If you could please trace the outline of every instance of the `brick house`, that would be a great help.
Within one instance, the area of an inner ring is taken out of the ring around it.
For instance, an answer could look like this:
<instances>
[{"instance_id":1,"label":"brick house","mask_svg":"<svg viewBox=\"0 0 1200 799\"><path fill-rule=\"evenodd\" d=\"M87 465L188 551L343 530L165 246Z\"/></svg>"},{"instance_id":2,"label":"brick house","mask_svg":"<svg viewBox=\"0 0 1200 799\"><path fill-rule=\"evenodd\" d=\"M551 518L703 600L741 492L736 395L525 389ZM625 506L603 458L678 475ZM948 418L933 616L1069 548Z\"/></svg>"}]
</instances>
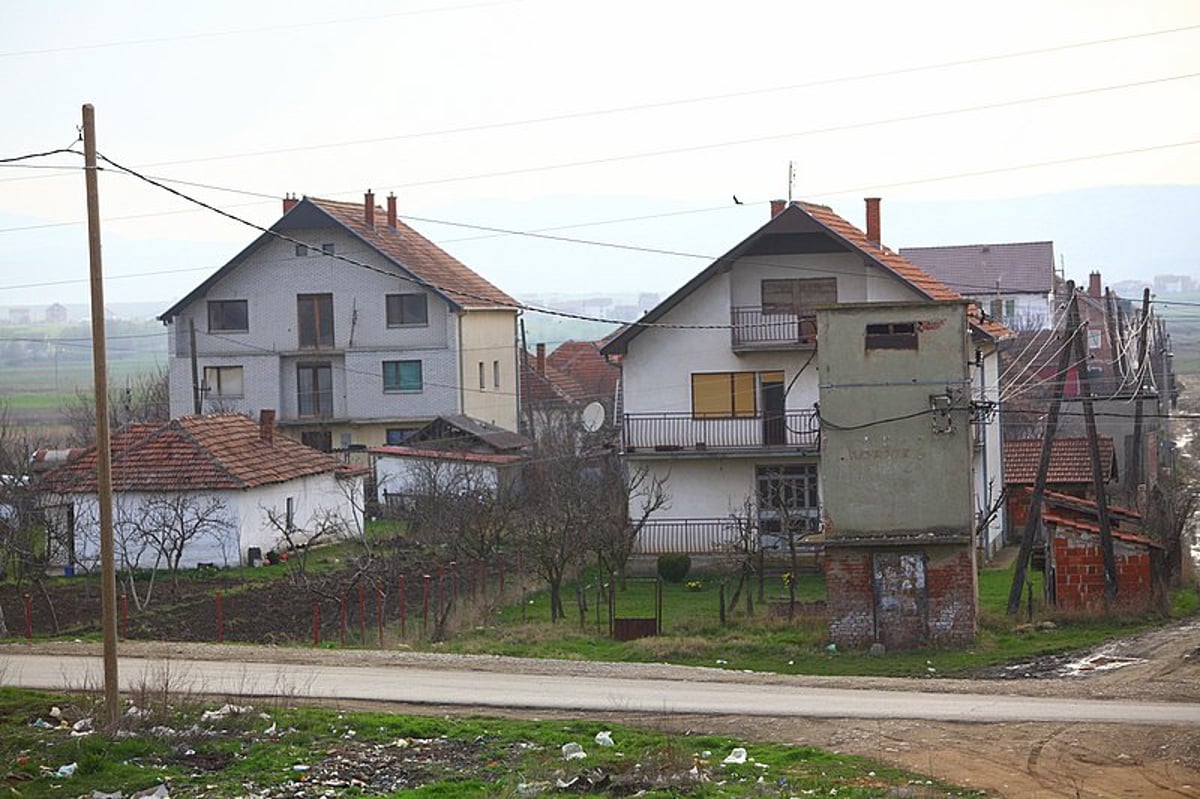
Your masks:
<instances>
[{"instance_id":1,"label":"brick house","mask_svg":"<svg viewBox=\"0 0 1200 799\"><path fill-rule=\"evenodd\" d=\"M389 196L385 212L368 192L362 205L307 197L284 199L284 215L250 245L159 317L168 326L171 415L220 410L253 414L262 408L278 408L280 429L288 435L323 451L400 443L408 434L440 415L464 414L510 430L517 429L517 302L397 218L395 198Z\"/></svg>"},{"instance_id":2,"label":"brick house","mask_svg":"<svg viewBox=\"0 0 1200 799\"><path fill-rule=\"evenodd\" d=\"M1029 504L1029 490L1035 485L1043 440L1030 438L1005 439L1003 446L1008 530L1006 538L1010 541L1018 541L1028 518ZM1053 439L1046 485L1049 490L1088 499L1095 497L1089 444L1087 438L1073 438ZM1102 477L1106 485L1120 480L1114 443L1110 436L1098 436L1098 443Z\"/></svg>"},{"instance_id":3,"label":"brick house","mask_svg":"<svg viewBox=\"0 0 1200 799\"><path fill-rule=\"evenodd\" d=\"M362 529L363 471L276 433L273 412L264 409L259 422L235 413L183 417L166 422L129 425L111 436L115 544L119 568L149 567L160 555L146 537L162 533L148 528L145 520L165 514L183 516L194 534L186 543L179 566L188 567L205 562L227 565L247 564L252 547L262 554L282 546L281 524L291 528L293 541L306 541L321 524L327 539L335 527L346 533ZM37 483L50 532L52 564L65 568L91 568L99 559L97 454L95 446L43 473Z\"/></svg>"}]
</instances>

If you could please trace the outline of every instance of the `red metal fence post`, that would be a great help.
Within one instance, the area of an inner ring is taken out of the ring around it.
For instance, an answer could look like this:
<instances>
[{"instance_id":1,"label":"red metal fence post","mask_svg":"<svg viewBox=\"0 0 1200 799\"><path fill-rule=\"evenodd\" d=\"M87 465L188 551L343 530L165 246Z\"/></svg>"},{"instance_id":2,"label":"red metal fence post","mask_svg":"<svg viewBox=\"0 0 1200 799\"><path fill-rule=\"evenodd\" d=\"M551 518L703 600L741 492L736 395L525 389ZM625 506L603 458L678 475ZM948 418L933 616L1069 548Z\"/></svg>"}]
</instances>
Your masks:
<instances>
[{"instance_id":1,"label":"red metal fence post","mask_svg":"<svg viewBox=\"0 0 1200 799\"><path fill-rule=\"evenodd\" d=\"M427 574L424 577L423 613L422 626L422 632L423 636L427 632L428 628L429 607L431 575Z\"/></svg>"},{"instance_id":2,"label":"red metal fence post","mask_svg":"<svg viewBox=\"0 0 1200 799\"><path fill-rule=\"evenodd\" d=\"M365 646L366 640L365 593L365 583L359 582L359 594L358 598L359 602L360 639L359 644Z\"/></svg>"},{"instance_id":3,"label":"red metal fence post","mask_svg":"<svg viewBox=\"0 0 1200 799\"><path fill-rule=\"evenodd\" d=\"M32 640L32 618L31 595L32 594L26 593L23 595L24 603L24 608L26 635L27 640Z\"/></svg>"},{"instance_id":4,"label":"red metal fence post","mask_svg":"<svg viewBox=\"0 0 1200 799\"><path fill-rule=\"evenodd\" d=\"M500 597L503 597L505 585L505 559L502 553L497 558L498 580Z\"/></svg>"},{"instance_id":5,"label":"red metal fence post","mask_svg":"<svg viewBox=\"0 0 1200 799\"><path fill-rule=\"evenodd\" d=\"M313 638L314 646L320 646L320 619L319 600L315 599L313 601Z\"/></svg>"},{"instance_id":6,"label":"red metal fence post","mask_svg":"<svg viewBox=\"0 0 1200 799\"><path fill-rule=\"evenodd\" d=\"M377 587L376 596L377 623L378 627L378 646L383 649L384 643L384 595L382 589Z\"/></svg>"},{"instance_id":7,"label":"red metal fence post","mask_svg":"<svg viewBox=\"0 0 1200 799\"><path fill-rule=\"evenodd\" d=\"M215 592L216 620L216 633L217 643L223 643L223 630L222 597L221 592L218 588Z\"/></svg>"},{"instance_id":8,"label":"red metal fence post","mask_svg":"<svg viewBox=\"0 0 1200 799\"><path fill-rule=\"evenodd\" d=\"M340 621L339 628L339 641L341 646L345 647L346 627L347 621L346 598L343 596L339 598Z\"/></svg>"},{"instance_id":9,"label":"red metal fence post","mask_svg":"<svg viewBox=\"0 0 1200 799\"><path fill-rule=\"evenodd\" d=\"M400 574L398 580L398 590L401 638L406 637L406 605L405 578L404 574Z\"/></svg>"},{"instance_id":10,"label":"red metal fence post","mask_svg":"<svg viewBox=\"0 0 1200 799\"><path fill-rule=\"evenodd\" d=\"M122 624L122 629L121 634L123 639L128 639L128 598L126 594L122 593L120 597Z\"/></svg>"}]
</instances>

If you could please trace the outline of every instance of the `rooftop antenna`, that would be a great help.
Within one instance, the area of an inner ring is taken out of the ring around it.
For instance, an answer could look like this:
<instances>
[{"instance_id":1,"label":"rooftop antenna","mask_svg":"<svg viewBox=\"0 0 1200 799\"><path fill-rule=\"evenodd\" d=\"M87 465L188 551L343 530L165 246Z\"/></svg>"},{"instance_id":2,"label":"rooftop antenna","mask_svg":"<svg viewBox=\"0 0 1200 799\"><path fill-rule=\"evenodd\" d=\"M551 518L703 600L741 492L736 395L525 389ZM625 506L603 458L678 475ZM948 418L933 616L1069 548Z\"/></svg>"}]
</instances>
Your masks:
<instances>
[{"instance_id":1,"label":"rooftop antenna","mask_svg":"<svg viewBox=\"0 0 1200 799\"><path fill-rule=\"evenodd\" d=\"M795 180L795 174L794 161L789 160L788 165L788 190L787 197L789 206L793 200L793 196Z\"/></svg>"}]
</instances>

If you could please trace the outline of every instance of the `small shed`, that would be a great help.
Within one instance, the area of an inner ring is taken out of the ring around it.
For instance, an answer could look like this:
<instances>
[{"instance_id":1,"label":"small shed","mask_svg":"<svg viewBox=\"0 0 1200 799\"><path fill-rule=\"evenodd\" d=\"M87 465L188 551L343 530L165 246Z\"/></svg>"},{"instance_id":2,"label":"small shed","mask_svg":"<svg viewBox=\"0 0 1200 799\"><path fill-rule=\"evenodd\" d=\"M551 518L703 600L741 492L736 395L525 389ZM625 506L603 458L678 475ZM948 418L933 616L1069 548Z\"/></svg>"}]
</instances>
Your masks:
<instances>
[{"instance_id":1,"label":"small shed","mask_svg":"<svg viewBox=\"0 0 1200 799\"><path fill-rule=\"evenodd\" d=\"M1030 491L1036 481L1042 446L1042 438L1006 439L1003 444L1004 477L1007 493L1007 519L1009 527L1009 540L1019 539L1028 518ZM1050 462L1046 482L1047 488L1060 493L1086 498L1094 497L1094 486L1088 438L1055 438L1052 443ZM1106 484L1119 480L1119 476L1113 438L1100 435L1098 442L1103 478Z\"/></svg>"}]
</instances>

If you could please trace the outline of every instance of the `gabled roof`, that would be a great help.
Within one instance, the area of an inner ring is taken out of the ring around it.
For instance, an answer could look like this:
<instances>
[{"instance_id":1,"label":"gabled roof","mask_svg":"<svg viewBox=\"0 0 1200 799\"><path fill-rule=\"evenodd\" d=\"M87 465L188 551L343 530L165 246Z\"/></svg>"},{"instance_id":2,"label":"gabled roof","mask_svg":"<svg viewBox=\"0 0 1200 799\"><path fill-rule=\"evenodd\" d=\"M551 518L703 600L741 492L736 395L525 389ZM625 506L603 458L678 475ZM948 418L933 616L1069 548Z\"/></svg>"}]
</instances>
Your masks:
<instances>
[{"instance_id":1,"label":"gabled roof","mask_svg":"<svg viewBox=\"0 0 1200 799\"><path fill-rule=\"evenodd\" d=\"M384 445L370 448L370 452L378 455L435 460L452 461L493 465L506 465L526 461L526 455L516 454L484 453L456 450L423 449L401 445Z\"/></svg>"},{"instance_id":2,"label":"gabled roof","mask_svg":"<svg viewBox=\"0 0 1200 799\"><path fill-rule=\"evenodd\" d=\"M1094 524L1079 518L1057 513L1050 511L1043 511L1042 518L1045 523L1059 527L1064 527L1076 532L1083 532L1097 535L1101 532L1098 523ZM1165 549L1162 545L1148 537L1117 529L1110 529L1110 535L1116 540L1160 549Z\"/></svg>"},{"instance_id":3,"label":"gabled roof","mask_svg":"<svg viewBox=\"0 0 1200 799\"><path fill-rule=\"evenodd\" d=\"M522 405L540 407L581 403L586 404L589 392L569 375L552 366L548 358L541 372L536 367L536 359L527 353L521 358L520 369L520 388Z\"/></svg>"},{"instance_id":4,"label":"gabled roof","mask_svg":"<svg viewBox=\"0 0 1200 799\"><path fill-rule=\"evenodd\" d=\"M1053 290L1055 270L1053 241L930 247L908 247L900 249L900 255L959 292L978 297L989 294L1035 293L1045 295Z\"/></svg>"},{"instance_id":5,"label":"gabled roof","mask_svg":"<svg viewBox=\"0 0 1200 799\"><path fill-rule=\"evenodd\" d=\"M468 416L459 414L439 417L415 432L407 440L408 444L437 444L430 449L456 449L477 444L482 444L497 452L514 452L528 447L533 442L525 436Z\"/></svg>"},{"instance_id":6,"label":"gabled roof","mask_svg":"<svg viewBox=\"0 0 1200 799\"><path fill-rule=\"evenodd\" d=\"M965 298L895 252L868 239L866 234L823 205L794 201L752 234L699 273L634 324L625 326L601 349L604 354L623 354L632 340L650 323L655 323L692 293L716 275L728 271L738 259L746 256L797 253L842 252L857 253L900 280L931 301L960 301ZM974 332L996 340L1010 336L1010 331L1001 324L984 316L978 306L968 308L968 320Z\"/></svg>"},{"instance_id":7,"label":"gabled roof","mask_svg":"<svg viewBox=\"0 0 1200 799\"><path fill-rule=\"evenodd\" d=\"M547 356L547 365L570 377L588 393L588 400L608 400L614 397L621 373L619 365L610 361L602 354L601 349L605 342L581 341L566 341Z\"/></svg>"},{"instance_id":8,"label":"gabled roof","mask_svg":"<svg viewBox=\"0 0 1200 799\"><path fill-rule=\"evenodd\" d=\"M356 473L339 460L275 433L270 442L263 440L260 424L241 414L226 413L202 416L189 416L161 423L128 425L111 437L113 487L115 491L159 492L164 491L243 490L326 473ZM97 449L93 446L78 456L44 473L38 486L53 493L97 493Z\"/></svg>"},{"instance_id":9,"label":"gabled roof","mask_svg":"<svg viewBox=\"0 0 1200 799\"><path fill-rule=\"evenodd\" d=\"M517 309L518 302L398 219L395 229L388 226L384 209L376 206L373 227L366 226L363 204L343 202L305 197L241 252L159 317L163 322L172 319L188 305L206 293L216 283L247 260L256 251L274 238L274 234L290 235L297 230L328 228L339 228L356 237L395 266L399 275L411 276L416 284L423 286L446 299L453 307L471 309ZM349 269L362 268L342 261L339 266ZM310 246L319 246L320 242L308 242ZM319 255L326 259L334 256Z\"/></svg>"},{"instance_id":10,"label":"gabled roof","mask_svg":"<svg viewBox=\"0 0 1200 799\"><path fill-rule=\"evenodd\" d=\"M1052 443L1050 463L1047 478L1047 484L1089 484L1093 482L1089 444L1087 438L1055 438ZM1023 439L1006 439L1003 443L1004 478L1007 484L1031 485L1035 483L1041 455L1042 441L1039 437ZM1103 476L1106 482L1116 479L1118 475L1113 439L1108 436L1098 436L1098 443Z\"/></svg>"}]
</instances>

